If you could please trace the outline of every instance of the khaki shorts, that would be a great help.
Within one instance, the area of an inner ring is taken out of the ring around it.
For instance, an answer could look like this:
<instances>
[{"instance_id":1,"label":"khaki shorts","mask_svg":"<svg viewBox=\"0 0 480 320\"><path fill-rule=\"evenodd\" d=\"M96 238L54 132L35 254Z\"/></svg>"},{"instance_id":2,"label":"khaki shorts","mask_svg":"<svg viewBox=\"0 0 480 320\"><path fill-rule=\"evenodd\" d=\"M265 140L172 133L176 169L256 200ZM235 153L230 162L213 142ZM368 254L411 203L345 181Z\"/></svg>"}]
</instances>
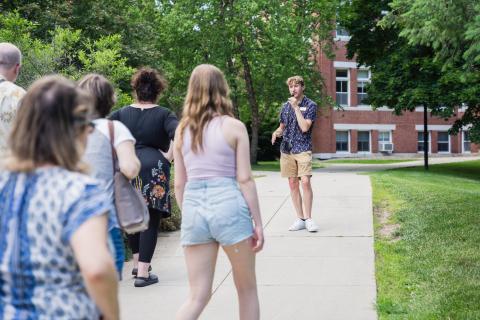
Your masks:
<instances>
[{"instance_id":1,"label":"khaki shorts","mask_svg":"<svg viewBox=\"0 0 480 320\"><path fill-rule=\"evenodd\" d=\"M289 154L281 153L280 165L281 169L281 177L293 177L312 176L312 152L310 151L295 154Z\"/></svg>"}]
</instances>

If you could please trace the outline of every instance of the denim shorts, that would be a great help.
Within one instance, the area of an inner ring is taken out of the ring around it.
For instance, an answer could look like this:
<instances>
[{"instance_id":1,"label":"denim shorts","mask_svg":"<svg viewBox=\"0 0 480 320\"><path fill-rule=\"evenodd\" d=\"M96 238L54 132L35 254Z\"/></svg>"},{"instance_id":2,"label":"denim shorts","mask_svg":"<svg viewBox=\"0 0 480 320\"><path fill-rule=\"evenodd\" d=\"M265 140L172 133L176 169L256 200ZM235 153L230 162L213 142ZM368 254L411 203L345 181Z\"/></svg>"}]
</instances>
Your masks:
<instances>
[{"instance_id":1,"label":"denim shorts","mask_svg":"<svg viewBox=\"0 0 480 320\"><path fill-rule=\"evenodd\" d=\"M208 243L216 241L223 246L227 246L235 244L252 236L253 232L253 225L249 209L235 179L226 177L187 181L185 188L182 209L181 240L181 244L185 246Z\"/></svg>"}]
</instances>

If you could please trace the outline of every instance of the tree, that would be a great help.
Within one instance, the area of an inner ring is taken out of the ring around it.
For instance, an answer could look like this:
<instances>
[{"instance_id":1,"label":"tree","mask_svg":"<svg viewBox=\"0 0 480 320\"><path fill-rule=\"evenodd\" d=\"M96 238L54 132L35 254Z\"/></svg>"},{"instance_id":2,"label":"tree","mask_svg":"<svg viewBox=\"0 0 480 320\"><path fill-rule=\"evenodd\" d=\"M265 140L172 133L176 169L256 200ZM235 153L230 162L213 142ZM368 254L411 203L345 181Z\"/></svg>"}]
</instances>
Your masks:
<instances>
[{"instance_id":1,"label":"tree","mask_svg":"<svg viewBox=\"0 0 480 320\"><path fill-rule=\"evenodd\" d=\"M150 0L120 0L100 1L91 0L73 1L33 0L5 0L0 6L4 12L16 12L23 18L35 24L36 28L32 32L32 38L50 42L52 36L51 31L59 27L68 29L81 30L83 36L96 41L101 37L116 34L121 35L121 54L128 59L128 64L135 67L142 65L152 65L161 58L161 51L157 50L155 41L156 31L156 16L157 10L156 1Z\"/></svg>"},{"instance_id":2,"label":"tree","mask_svg":"<svg viewBox=\"0 0 480 320\"><path fill-rule=\"evenodd\" d=\"M453 115L458 104L457 90L462 86L456 77L458 73L454 68L442 65L436 58L433 48L420 44L411 45L401 34L402 30L396 19L385 12L390 9L388 1L353 0L344 4L341 19L342 25L350 31L352 37L347 47L349 58L356 56L358 63L369 65L372 71L372 80L367 89L369 94L368 99L373 107L389 106L397 115L407 110L413 111L418 106L424 106L424 136L425 168L428 169L428 151L427 110L431 111L431 114L447 118Z\"/></svg>"},{"instance_id":3,"label":"tree","mask_svg":"<svg viewBox=\"0 0 480 320\"><path fill-rule=\"evenodd\" d=\"M290 75L299 74L304 76L307 84L308 94L317 100L321 99L322 84L314 59L320 47L328 51L335 10L335 4L330 1L280 1L226 0L192 1L181 0L173 2L160 0L159 41L168 49L163 56L168 63L164 68L176 84L185 82L194 66L199 63L212 63L223 69L232 89L232 97L241 119L250 124L251 142L251 161L256 163L258 148L259 127L265 115L271 115L270 110L278 111L287 94L285 81ZM184 90L177 90L180 94L183 98ZM170 99L181 99L170 96Z\"/></svg>"},{"instance_id":4,"label":"tree","mask_svg":"<svg viewBox=\"0 0 480 320\"><path fill-rule=\"evenodd\" d=\"M183 102L189 76L194 67L201 63L209 63L219 66L224 72L232 90L231 95L236 115L249 125L251 137L251 161L256 163L260 126L271 123L266 117L278 114L281 104L288 96L285 81L289 76L301 74L307 83L307 94L321 105L325 98L322 94L322 83L315 59L319 51L331 52L333 27L336 6L335 2L328 0L309 1L297 0L270 1L266 0L127 0L97 1L7 0L0 4L5 12L17 11L20 16L36 25L30 31L31 37L45 44L54 41L52 31L61 28L68 30L78 30L92 42L114 35L120 35L119 56L127 58L125 65L131 67L147 65L163 70L171 84L160 102L178 112ZM130 90L127 77L117 83L123 91ZM80 41L78 51L86 50Z\"/></svg>"},{"instance_id":5,"label":"tree","mask_svg":"<svg viewBox=\"0 0 480 320\"><path fill-rule=\"evenodd\" d=\"M395 13L395 18L402 27L401 35L412 45L422 44L433 49L435 58L442 66L444 70L450 72L451 81L458 83L457 89L457 98L453 103L458 106L463 105L469 106L463 117L455 123L451 131L455 133L467 126L471 126L470 131L471 140L480 144L480 14L480 5L479 1L457 0L453 1L417 0L393 0L391 6Z\"/></svg>"},{"instance_id":6,"label":"tree","mask_svg":"<svg viewBox=\"0 0 480 320\"><path fill-rule=\"evenodd\" d=\"M428 48L432 51L431 58L441 71L441 82L451 87L445 91L441 92L443 103L440 107L448 109L452 112L459 106L467 106L464 116L455 122L449 133L455 134L470 125L470 135L473 142L480 142L480 19L480 3L476 1L460 0L453 1L441 0L392 0L383 2L383 10L388 10L388 14L376 25L385 29L394 26L400 38L404 40L409 47L416 47L420 46Z\"/></svg>"},{"instance_id":7,"label":"tree","mask_svg":"<svg viewBox=\"0 0 480 320\"><path fill-rule=\"evenodd\" d=\"M51 31L51 40L47 42L32 38L32 34L36 27L33 23L20 17L18 13L7 13L0 16L0 40L13 43L19 47L23 54L22 67L18 81L21 86L28 87L33 81L47 74L58 73L76 80L86 73L95 72L105 75L116 87L120 103L125 103L129 99L128 95L119 89L120 83L131 76L133 69L126 65L127 58L121 56L121 39L119 35L106 36L94 41L82 37L82 31L61 28L57 28Z\"/></svg>"}]
</instances>

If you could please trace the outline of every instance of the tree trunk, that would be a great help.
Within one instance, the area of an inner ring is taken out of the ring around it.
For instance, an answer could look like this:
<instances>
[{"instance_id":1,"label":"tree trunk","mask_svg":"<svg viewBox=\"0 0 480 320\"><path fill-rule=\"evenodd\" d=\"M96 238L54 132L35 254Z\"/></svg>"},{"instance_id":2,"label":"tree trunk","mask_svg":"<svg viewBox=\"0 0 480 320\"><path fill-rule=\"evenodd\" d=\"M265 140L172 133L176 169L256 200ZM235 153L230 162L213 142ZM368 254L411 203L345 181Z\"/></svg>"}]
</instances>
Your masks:
<instances>
[{"instance_id":1,"label":"tree trunk","mask_svg":"<svg viewBox=\"0 0 480 320\"><path fill-rule=\"evenodd\" d=\"M429 140L428 123L428 109L426 105L424 105L424 166L425 170L428 170L429 168L429 163L428 154L430 146L429 143L430 138Z\"/></svg>"},{"instance_id":2,"label":"tree trunk","mask_svg":"<svg viewBox=\"0 0 480 320\"><path fill-rule=\"evenodd\" d=\"M239 119L238 98L238 87L235 78L235 70L232 58L231 56L227 58L227 63L228 71L232 77L232 80L230 84L231 86L231 97L233 108L235 118Z\"/></svg>"},{"instance_id":3,"label":"tree trunk","mask_svg":"<svg viewBox=\"0 0 480 320\"><path fill-rule=\"evenodd\" d=\"M234 114L235 118L239 119L238 98L238 87L235 79L237 75L234 64L233 57L233 51L228 51L226 58L227 68L227 72L231 79L232 79L230 83L231 89L231 97L233 109ZM222 28L226 31L225 20L225 9L229 6L231 10L229 15L233 14L233 1L221 1L220 3L220 7L219 20ZM228 37L227 36L224 32L224 37Z\"/></svg>"},{"instance_id":4,"label":"tree trunk","mask_svg":"<svg viewBox=\"0 0 480 320\"><path fill-rule=\"evenodd\" d=\"M250 156L250 160L252 164L256 164L257 160L258 137L259 133L259 115L258 104L255 95L252 76L250 66L247 55L244 41L243 37L240 33L237 37L239 44L239 50L243 67L244 75L248 97L248 101L251 109L251 133Z\"/></svg>"}]
</instances>

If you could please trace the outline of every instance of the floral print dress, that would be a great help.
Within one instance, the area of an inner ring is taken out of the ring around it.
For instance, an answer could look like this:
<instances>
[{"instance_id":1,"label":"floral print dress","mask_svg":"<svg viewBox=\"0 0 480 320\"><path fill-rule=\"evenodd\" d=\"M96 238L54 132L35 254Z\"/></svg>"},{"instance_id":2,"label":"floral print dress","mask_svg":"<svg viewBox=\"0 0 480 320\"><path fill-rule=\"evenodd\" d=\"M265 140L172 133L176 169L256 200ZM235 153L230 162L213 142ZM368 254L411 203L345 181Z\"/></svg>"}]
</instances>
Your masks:
<instances>
[{"instance_id":1,"label":"floral print dress","mask_svg":"<svg viewBox=\"0 0 480 320\"><path fill-rule=\"evenodd\" d=\"M159 160L156 167L151 168L148 172L142 172L133 180L133 184L137 189L141 191L149 208L155 209L162 212L162 216L167 217L170 215L171 205L169 181L170 181L170 164L166 161Z\"/></svg>"},{"instance_id":2,"label":"floral print dress","mask_svg":"<svg viewBox=\"0 0 480 320\"><path fill-rule=\"evenodd\" d=\"M165 217L170 216L171 208L170 183L170 162L163 155L161 151L166 152L170 146L170 142L174 137L176 128L178 124L178 120L174 113L166 108L157 106L152 108L142 109L130 106L127 106L113 113L110 118L114 120L118 120L125 124L136 140L135 148L137 156L141 163L141 169L139 175L131 182L135 187L141 191L149 208Z\"/></svg>"}]
</instances>

